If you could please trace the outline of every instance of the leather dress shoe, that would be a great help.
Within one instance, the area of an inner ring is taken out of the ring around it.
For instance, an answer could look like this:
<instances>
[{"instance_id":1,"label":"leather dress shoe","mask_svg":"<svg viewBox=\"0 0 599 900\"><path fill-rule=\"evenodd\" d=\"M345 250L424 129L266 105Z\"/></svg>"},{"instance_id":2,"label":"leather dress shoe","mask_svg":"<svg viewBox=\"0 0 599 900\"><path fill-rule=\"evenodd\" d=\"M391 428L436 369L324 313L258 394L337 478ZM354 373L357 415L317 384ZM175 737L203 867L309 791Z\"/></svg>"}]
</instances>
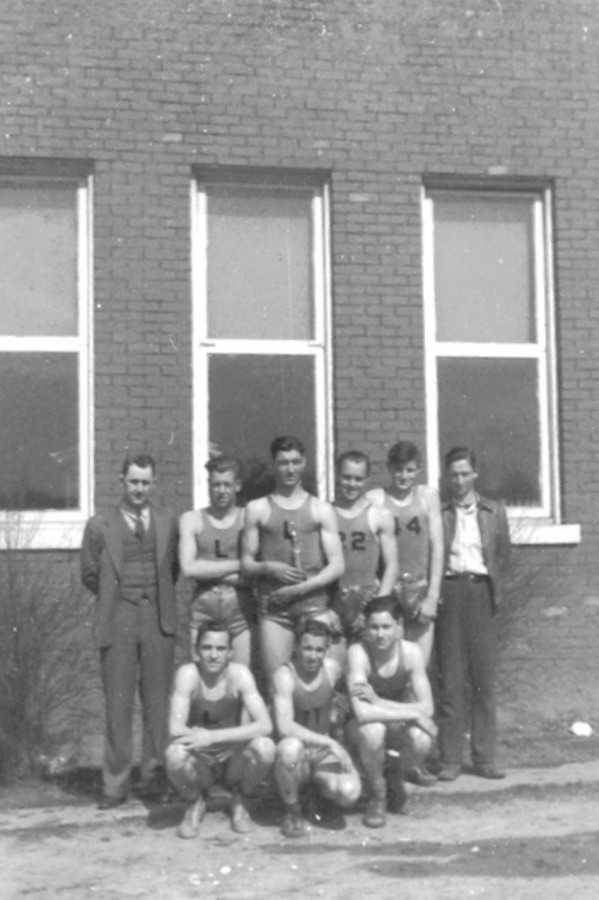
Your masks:
<instances>
[{"instance_id":1,"label":"leather dress shoe","mask_svg":"<svg viewBox=\"0 0 599 900\"><path fill-rule=\"evenodd\" d=\"M126 802L127 798L125 795L119 796L114 796L103 794L97 805L97 809L104 811L114 809Z\"/></svg>"},{"instance_id":2,"label":"leather dress shoe","mask_svg":"<svg viewBox=\"0 0 599 900\"><path fill-rule=\"evenodd\" d=\"M422 787L429 787L436 783L437 779L437 776L428 771L424 766L419 767L414 767L407 772L405 776L405 780Z\"/></svg>"},{"instance_id":3,"label":"leather dress shoe","mask_svg":"<svg viewBox=\"0 0 599 900\"><path fill-rule=\"evenodd\" d=\"M437 780L441 782L450 782L456 780L461 772L461 766L457 764L449 764L442 766L437 775Z\"/></svg>"},{"instance_id":4,"label":"leather dress shoe","mask_svg":"<svg viewBox=\"0 0 599 900\"><path fill-rule=\"evenodd\" d=\"M476 765L473 769L473 774L479 777L493 780L497 780L505 778L506 773L498 769L491 765Z\"/></svg>"}]
</instances>

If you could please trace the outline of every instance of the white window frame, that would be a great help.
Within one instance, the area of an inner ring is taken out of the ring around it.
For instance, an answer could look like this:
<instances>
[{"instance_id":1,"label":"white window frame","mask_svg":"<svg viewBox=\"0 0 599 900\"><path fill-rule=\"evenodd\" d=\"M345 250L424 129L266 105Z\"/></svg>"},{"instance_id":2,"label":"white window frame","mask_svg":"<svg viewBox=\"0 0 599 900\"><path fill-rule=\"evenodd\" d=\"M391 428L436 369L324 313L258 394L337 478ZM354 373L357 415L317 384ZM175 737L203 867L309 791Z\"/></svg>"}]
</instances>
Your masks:
<instances>
[{"instance_id":1,"label":"white window frame","mask_svg":"<svg viewBox=\"0 0 599 900\"><path fill-rule=\"evenodd\" d=\"M78 357L79 475L79 508L66 510L34 510L12 511L0 510L0 549L75 549L80 547L84 526L92 511L93 484L93 411L92 344L93 277L92 242L92 213L93 187L91 175L77 176L45 174L42 169L28 175L10 176L3 171L2 175L18 186L26 187L33 181L67 185L76 187L77 199L77 279L78 331L76 335L31 337L0 334L0 352L76 353Z\"/></svg>"},{"instance_id":2,"label":"white window frame","mask_svg":"<svg viewBox=\"0 0 599 900\"><path fill-rule=\"evenodd\" d=\"M561 517L557 415L557 398L553 261L552 193L550 185L542 185L505 183L503 187L494 182L461 180L448 178L446 182L436 179L426 182L422 189L424 322L425 328L425 370L427 405L427 451L430 483L440 483L441 477L439 448L437 362L439 358L506 359L534 359L538 362L539 382L540 470L541 502L538 507L508 507L512 542L517 543L567 544L580 542L580 526L562 523ZM523 343L461 342L445 342L436 340L436 317L434 261L434 197L440 194L465 199L473 197L529 198L533 212L534 273L536 342Z\"/></svg>"},{"instance_id":3,"label":"white window frame","mask_svg":"<svg viewBox=\"0 0 599 900\"><path fill-rule=\"evenodd\" d=\"M330 190L326 178L298 173L261 173L251 169L232 174L227 170L220 170L207 177L199 173L191 185L192 234L191 251L192 256L193 414L193 500L195 508L209 504L207 481L204 467L209 455L208 424L208 365L210 357L216 355L250 355L311 357L315 363L316 456L314 463L318 496L328 499L332 497L334 481L333 448L330 244ZM274 340L216 339L208 337L207 253L208 247L207 194L211 184L222 186L276 189L312 188L311 214L312 222L312 255L314 322L314 340ZM264 436L267 441L275 436Z\"/></svg>"}]
</instances>

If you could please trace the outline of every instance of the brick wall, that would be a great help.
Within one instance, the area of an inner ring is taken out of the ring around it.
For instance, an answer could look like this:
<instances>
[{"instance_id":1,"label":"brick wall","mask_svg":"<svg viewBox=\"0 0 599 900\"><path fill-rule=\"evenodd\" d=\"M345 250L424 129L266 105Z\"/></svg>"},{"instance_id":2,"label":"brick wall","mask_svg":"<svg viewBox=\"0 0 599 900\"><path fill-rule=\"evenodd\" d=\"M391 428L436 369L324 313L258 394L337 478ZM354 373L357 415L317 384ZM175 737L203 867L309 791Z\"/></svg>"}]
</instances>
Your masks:
<instances>
[{"instance_id":1,"label":"brick wall","mask_svg":"<svg viewBox=\"0 0 599 900\"><path fill-rule=\"evenodd\" d=\"M115 494L117 469L126 446L154 448L160 464L163 496L182 509L189 505L191 486L191 395L189 182L194 164L321 168L331 172L332 200L335 433L339 449L353 444L370 451L379 470L388 444L400 434L424 443L425 410L419 191L423 173L485 174L492 172L555 178L555 237L563 505L567 520L583 524L582 546L517 552L545 575L513 611L514 635L503 653L502 690L506 703L517 712L526 697L542 694L548 715L569 714L570 707L591 708L595 647L599 467L593 456L599 409L595 386L599 318L594 301L599 282L596 203L599 174L599 10L594 0L472 0L353 0L218 0L168 1L17 0L0 8L1 157L85 159L94 163L96 499L100 507Z\"/></svg>"}]
</instances>

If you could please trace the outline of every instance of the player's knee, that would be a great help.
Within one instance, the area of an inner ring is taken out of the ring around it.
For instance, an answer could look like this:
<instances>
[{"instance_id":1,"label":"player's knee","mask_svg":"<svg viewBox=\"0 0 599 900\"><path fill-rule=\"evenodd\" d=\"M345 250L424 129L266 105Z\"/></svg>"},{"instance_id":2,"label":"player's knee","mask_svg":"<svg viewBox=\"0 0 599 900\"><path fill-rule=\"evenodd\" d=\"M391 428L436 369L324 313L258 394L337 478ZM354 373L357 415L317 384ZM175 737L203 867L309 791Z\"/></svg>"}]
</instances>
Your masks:
<instances>
[{"instance_id":1,"label":"player's knee","mask_svg":"<svg viewBox=\"0 0 599 900\"><path fill-rule=\"evenodd\" d=\"M432 745L432 739L428 734L419 729L410 729L410 736L413 745L414 751L419 757L424 758L430 752Z\"/></svg>"},{"instance_id":2,"label":"player's knee","mask_svg":"<svg viewBox=\"0 0 599 900\"><path fill-rule=\"evenodd\" d=\"M176 743L172 743L166 748L165 755L165 761L167 770L172 771L180 769L187 761L189 756L188 751L182 746Z\"/></svg>"},{"instance_id":3,"label":"player's knee","mask_svg":"<svg viewBox=\"0 0 599 900\"><path fill-rule=\"evenodd\" d=\"M276 747L272 739L266 736L262 736L252 740L249 748L251 752L258 761L266 765L272 765L274 761L276 752Z\"/></svg>"},{"instance_id":4,"label":"player's knee","mask_svg":"<svg viewBox=\"0 0 599 900\"><path fill-rule=\"evenodd\" d=\"M302 757L304 749L302 742L296 738L292 737L288 737L281 740L277 746L276 750L277 762L285 768L292 768L298 765Z\"/></svg>"},{"instance_id":5,"label":"player's knee","mask_svg":"<svg viewBox=\"0 0 599 900\"><path fill-rule=\"evenodd\" d=\"M376 750L384 745L386 734L386 728L384 724L379 722L372 722L360 725L359 730L359 738L361 745L371 750Z\"/></svg>"},{"instance_id":6,"label":"player's knee","mask_svg":"<svg viewBox=\"0 0 599 900\"><path fill-rule=\"evenodd\" d=\"M355 776L346 775L341 777L339 784L338 800L337 801L340 806L347 808L355 804L361 795L361 783L357 772Z\"/></svg>"}]
</instances>

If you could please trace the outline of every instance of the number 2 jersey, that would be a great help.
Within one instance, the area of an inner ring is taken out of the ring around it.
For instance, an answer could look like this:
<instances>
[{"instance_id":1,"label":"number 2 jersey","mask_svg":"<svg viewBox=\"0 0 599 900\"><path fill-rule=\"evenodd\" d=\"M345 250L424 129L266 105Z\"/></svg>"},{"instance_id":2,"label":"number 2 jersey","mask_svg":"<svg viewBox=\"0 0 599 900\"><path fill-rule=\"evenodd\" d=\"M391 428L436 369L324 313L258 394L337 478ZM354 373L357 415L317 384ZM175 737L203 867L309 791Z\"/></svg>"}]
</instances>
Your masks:
<instances>
[{"instance_id":1,"label":"number 2 jersey","mask_svg":"<svg viewBox=\"0 0 599 900\"><path fill-rule=\"evenodd\" d=\"M371 504L367 504L358 514L351 518L344 515L335 506L335 512L344 555L345 571L338 583L342 592L351 588L369 592L376 589L380 555L380 548L378 538L371 526L370 519L370 513L373 508Z\"/></svg>"}]
</instances>

